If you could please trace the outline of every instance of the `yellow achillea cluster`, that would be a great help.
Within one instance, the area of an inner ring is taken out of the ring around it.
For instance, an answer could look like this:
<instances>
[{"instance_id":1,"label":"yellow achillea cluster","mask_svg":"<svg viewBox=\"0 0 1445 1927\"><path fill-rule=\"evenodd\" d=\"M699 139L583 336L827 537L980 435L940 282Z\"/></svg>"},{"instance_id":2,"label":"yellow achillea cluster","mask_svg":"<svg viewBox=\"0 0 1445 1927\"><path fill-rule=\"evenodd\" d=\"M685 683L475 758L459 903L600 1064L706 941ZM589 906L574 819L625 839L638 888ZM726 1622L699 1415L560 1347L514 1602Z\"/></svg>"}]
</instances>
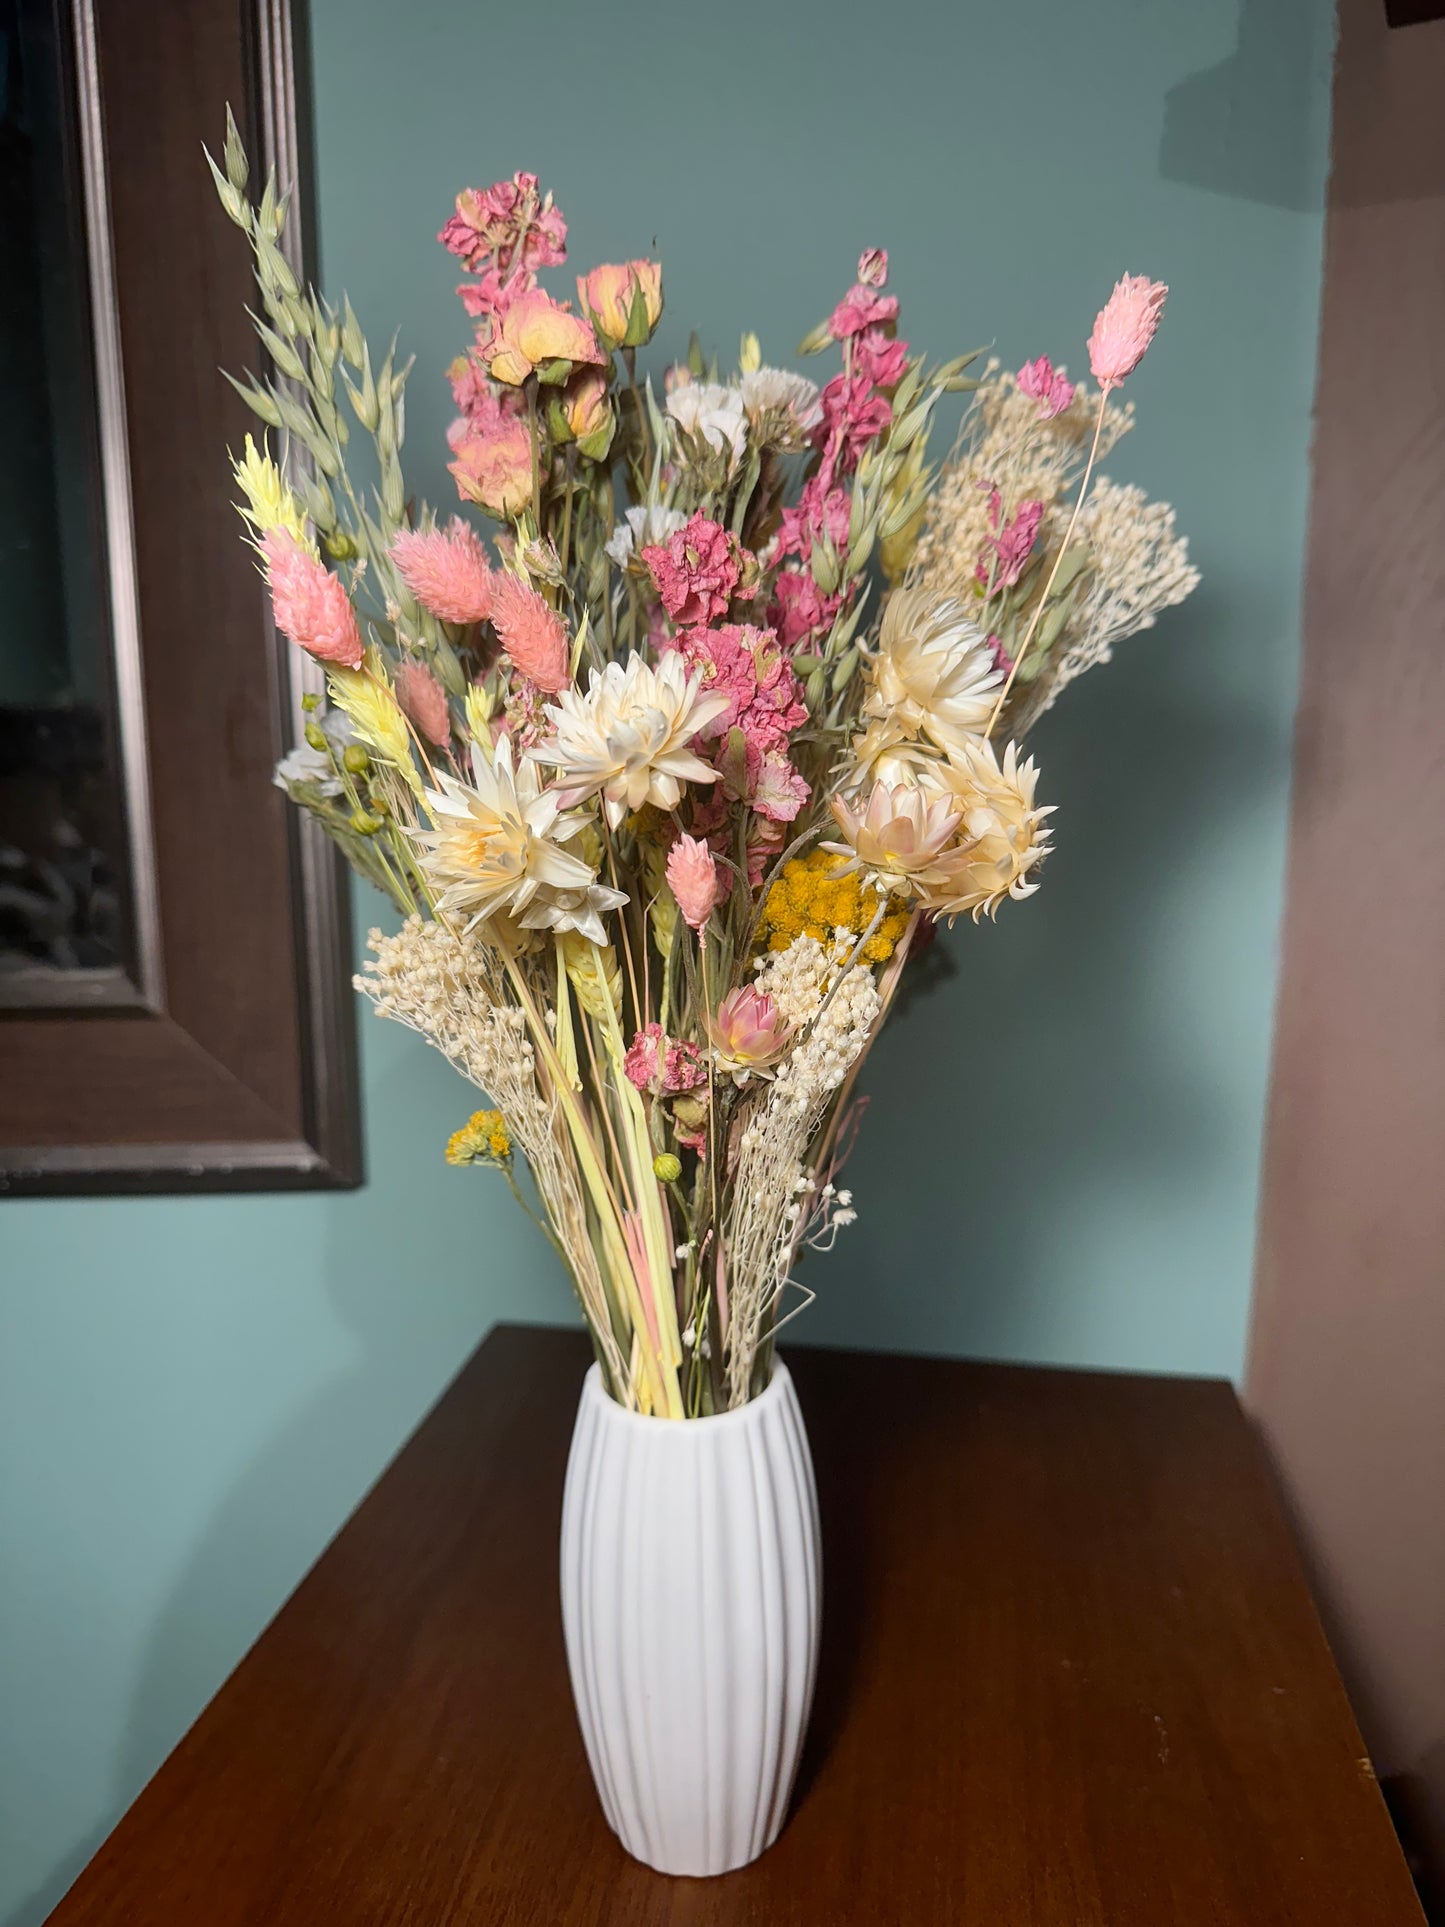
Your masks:
<instances>
[{"instance_id":1,"label":"yellow achillea cluster","mask_svg":"<svg viewBox=\"0 0 1445 1927\"><path fill-rule=\"evenodd\" d=\"M838 928L862 935L877 912L879 899L875 889L861 887L857 873L839 874L844 859L820 848L804 858L790 859L764 901L758 927L758 946L773 952L785 951L802 934L826 944ZM901 902L889 909L863 951L863 956L869 963L887 962L908 924L908 906Z\"/></svg>"},{"instance_id":2,"label":"yellow achillea cluster","mask_svg":"<svg viewBox=\"0 0 1445 1927\"><path fill-rule=\"evenodd\" d=\"M447 1163L457 1166L465 1166L474 1164L499 1165L510 1159L512 1152L511 1138L501 1112L493 1108L475 1112L465 1125L449 1138L445 1154Z\"/></svg>"}]
</instances>

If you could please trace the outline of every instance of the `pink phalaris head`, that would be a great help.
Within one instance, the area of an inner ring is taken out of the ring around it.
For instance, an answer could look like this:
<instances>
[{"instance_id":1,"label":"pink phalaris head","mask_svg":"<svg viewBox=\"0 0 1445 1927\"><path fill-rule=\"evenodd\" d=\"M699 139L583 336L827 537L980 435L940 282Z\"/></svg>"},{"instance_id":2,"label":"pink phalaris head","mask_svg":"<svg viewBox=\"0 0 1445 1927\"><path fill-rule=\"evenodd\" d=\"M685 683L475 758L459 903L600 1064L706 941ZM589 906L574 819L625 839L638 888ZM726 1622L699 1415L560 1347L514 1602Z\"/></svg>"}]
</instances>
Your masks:
<instances>
[{"instance_id":1,"label":"pink phalaris head","mask_svg":"<svg viewBox=\"0 0 1445 1927\"><path fill-rule=\"evenodd\" d=\"M421 662L409 657L398 668L395 680L396 692L403 710L422 736L433 745L444 748L449 744L451 729L449 708L445 692L434 674Z\"/></svg>"},{"instance_id":2,"label":"pink phalaris head","mask_svg":"<svg viewBox=\"0 0 1445 1927\"><path fill-rule=\"evenodd\" d=\"M1146 276L1124 276L1117 282L1107 303L1098 315L1088 343L1091 371L1105 392L1122 382L1136 367L1150 345L1158 325L1167 292L1166 284L1151 282Z\"/></svg>"},{"instance_id":3,"label":"pink phalaris head","mask_svg":"<svg viewBox=\"0 0 1445 1927\"><path fill-rule=\"evenodd\" d=\"M705 842L683 833L678 838L668 855L666 866L667 880L685 921L696 932L700 932L709 920L720 894L716 859Z\"/></svg>"},{"instance_id":4,"label":"pink phalaris head","mask_svg":"<svg viewBox=\"0 0 1445 1927\"><path fill-rule=\"evenodd\" d=\"M478 623L490 618L492 601L492 574L480 538L465 522L454 516L446 530L402 531L395 536L391 546L392 559L407 586L426 609L444 621L460 624Z\"/></svg>"},{"instance_id":5,"label":"pink phalaris head","mask_svg":"<svg viewBox=\"0 0 1445 1927\"><path fill-rule=\"evenodd\" d=\"M509 571L494 575L491 619L508 659L537 688L553 695L570 686L571 680L567 634L560 618L540 594Z\"/></svg>"},{"instance_id":6,"label":"pink phalaris head","mask_svg":"<svg viewBox=\"0 0 1445 1927\"><path fill-rule=\"evenodd\" d=\"M361 666L364 650L352 603L341 581L289 531L277 528L266 533L261 543L277 628L292 641L320 660L354 668Z\"/></svg>"}]
</instances>

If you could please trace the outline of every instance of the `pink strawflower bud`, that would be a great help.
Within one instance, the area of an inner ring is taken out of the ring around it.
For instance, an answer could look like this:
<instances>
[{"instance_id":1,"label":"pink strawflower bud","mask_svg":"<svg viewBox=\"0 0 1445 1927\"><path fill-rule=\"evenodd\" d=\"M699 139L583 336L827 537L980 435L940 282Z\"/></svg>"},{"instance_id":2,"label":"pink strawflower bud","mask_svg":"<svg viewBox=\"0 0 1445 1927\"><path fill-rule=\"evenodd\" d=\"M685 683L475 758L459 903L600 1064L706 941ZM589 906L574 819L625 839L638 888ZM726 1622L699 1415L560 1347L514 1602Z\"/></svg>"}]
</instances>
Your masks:
<instances>
[{"instance_id":1,"label":"pink strawflower bud","mask_svg":"<svg viewBox=\"0 0 1445 1927\"><path fill-rule=\"evenodd\" d=\"M886 284L888 269L888 255L885 249L871 248L864 251L860 257L857 272L857 281L865 286L880 287Z\"/></svg>"},{"instance_id":2,"label":"pink strawflower bud","mask_svg":"<svg viewBox=\"0 0 1445 1927\"><path fill-rule=\"evenodd\" d=\"M400 665L395 678L396 692L403 710L422 735L435 746L446 748L450 740L450 714L446 695L439 681L425 665L414 659L407 659Z\"/></svg>"},{"instance_id":3,"label":"pink strawflower bud","mask_svg":"<svg viewBox=\"0 0 1445 1927\"><path fill-rule=\"evenodd\" d=\"M1063 373L1055 370L1047 356L1041 356L1019 368L1017 378L1018 392L1039 402L1038 415L1041 420L1051 419L1066 410L1073 400L1074 386Z\"/></svg>"},{"instance_id":4,"label":"pink strawflower bud","mask_svg":"<svg viewBox=\"0 0 1445 1927\"><path fill-rule=\"evenodd\" d=\"M792 1035L772 997L750 984L734 989L722 1000L707 1025L709 1039L721 1067L732 1074L736 1081L767 1068L784 1053Z\"/></svg>"},{"instance_id":5,"label":"pink strawflower bud","mask_svg":"<svg viewBox=\"0 0 1445 1927\"><path fill-rule=\"evenodd\" d=\"M1091 370L1105 392L1122 382L1133 371L1150 345L1158 325L1167 291L1167 284L1150 282L1146 276L1124 276L1117 282L1107 303L1098 315L1088 343Z\"/></svg>"},{"instance_id":6,"label":"pink strawflower bud","mask_svg":"<svg viewBox=\"0 0 1445 1927\"><path fill-rule=\"evenodd\" d=\"M705 842L683 833L673 845L666 862L667 880L685 920L694 931L700 933L708 921L720 895L715 857Z\"/></svg>"},{"instance_id":7,"label":"pink strawflower bud","mask_svg":"<svg viewBox=\"0 0 1445 1927\"><path fill-rule=\"evenodd\" d=\"M568 639L561 619L540 594L508 571L494 575L491 619L507 656L522 675L544 692L555 694L571 686Z\"/></svg>"},{"instance_id":8,"label":"pink strawflower bud","mask_svg":"<svg viewBox=\"0 0 1445 1927\"><path fill-rule=\"evenodd\" d=\"M405 583L423 606L440 619L460 625L488 620L492 604L492 573L478 534L459 518L453 517L446 530L402 531L394 537L390 553Z\"/></svg>"},{"instance_id":9,"label":"pink strawflower bud","mask_svg":"<svg viewBox=\"0 0 1445 1927\"><path fill-rule=\"evenodd\" d=\"M319 659L357 669L363 660L363 645L352 604L341 581L308 549L285 529L272 529L261 541L276 627L292 641Z\"/></svg>"}]
</instances>

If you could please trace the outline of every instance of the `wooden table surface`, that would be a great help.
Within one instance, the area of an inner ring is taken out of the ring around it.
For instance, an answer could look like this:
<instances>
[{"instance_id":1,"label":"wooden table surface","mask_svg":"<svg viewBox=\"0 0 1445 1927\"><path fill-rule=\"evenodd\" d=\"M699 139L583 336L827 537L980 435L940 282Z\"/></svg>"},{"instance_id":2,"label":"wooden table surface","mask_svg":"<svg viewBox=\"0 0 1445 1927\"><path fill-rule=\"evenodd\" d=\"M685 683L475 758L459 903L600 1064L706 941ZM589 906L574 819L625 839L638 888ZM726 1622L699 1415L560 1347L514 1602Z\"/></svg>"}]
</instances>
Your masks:
<instances>
[{"instance_id":1,"label":"wooden table surface","mask_svg":"<svg viewBox=\"0 0 1445 1927\"><path fill-rule=\"evenodd\" d=\"M801 1350L789 1354L812 1440L824 1522L825 1608L819 1692L793 1813L777 1845L751 1868L710 1883L663 1878L629 1861L608 1831L593 1793L570 1701L557 1602L557 1543L564 1461L587 1348L581 1335L506 1327L490 1337L123 1820L51 1918L58 1927L592 1927L803 1927L943 1927L1245 1927L1417 1927L1422 1917L1256 1444L1228 1385Z\"/></svg>"}]
</instances>

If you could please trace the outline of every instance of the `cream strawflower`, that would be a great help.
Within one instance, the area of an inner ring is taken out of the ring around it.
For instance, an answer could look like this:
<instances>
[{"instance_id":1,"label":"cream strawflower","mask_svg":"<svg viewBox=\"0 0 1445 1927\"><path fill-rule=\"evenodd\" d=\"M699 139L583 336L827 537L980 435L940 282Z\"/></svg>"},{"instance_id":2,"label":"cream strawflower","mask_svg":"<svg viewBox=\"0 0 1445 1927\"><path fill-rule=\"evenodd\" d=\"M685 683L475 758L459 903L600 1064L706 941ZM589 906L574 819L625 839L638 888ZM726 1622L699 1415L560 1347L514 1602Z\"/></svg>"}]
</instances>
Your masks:
<instances>
[{"instance_id":1,"label":"cream strawflower","mask_svg":"<svg viewBox=\"0 0 1445 1927\"><path fill-rule=\"evenodd\" d=\"M895 591L885 607L878 643L869 672L870 685L863 707L864 717L888 719L907 735L926 735L945 750L985 730L1003 677L982 630L971 620L961 600L922 588Z\"/></svg>"},{"instance_id":2,"label":"cream strawflower","mask_svg":"<svg viewBox=\"0 0 1445 1927\"><path fill-rule=\"evenodd\" d=\"M950 920L968 912L976 922L985 912L992 917L1005 896L1019 900L1034 894L1039 884L1027 879L1049 850L1050 828L1043 824L1055 806L1034 807L1037 771L1032 759L1019 763L1014 743L1007 745L1001 767L992 743L974 738L952 753L950 763L931 775L947 792L960 812L960 846L943 889L930 896L929 907Z\"/></svg>"},{"instance_id":3,"label":"cream strawflower","mask_svg":"<svg viewBox=\"0 0 1445 1927\"><path fill-rule=\"evenodd\" d=\"M473 746L471 787L442 772L439 787L424 794L435 827L414 833L425 874L438 891L437 913L467 917L466 929L494 916L514 919L523 929L577 930L600 945L607 941L601 914L628 901L625 893L597 884L593 866L560 846L576 837L588 821L582 812L564 813L557 793L542 788L539 773L529 762L514 767L511 739L504 734L497 742L490 762Z\"/></svg>"},{"instance_id":4,"label":"cream strawflower","mask_svg":"<svg viewBox=\"0 0 1445 1927\"><path fill-rule=\"evenodd\" d=\"M545 712L556 734L527 752L532 759L557 766L559 799L569 805L600 792L606 821L615 829L627 814L649 803L666 812L678 806L687 782L712 784L718 774L684 745L729 707L727 693L701 694L699 670L689 675L682 653L669 650L655 669L634 652L625 665L610 661L601 672L592 670L587 693L567 689Z\"/></svg>"},{"instance_id":5,"label":"cream strawflower","mask_svg":"<svg viewBox=\"0 0 1445 1927\"><path fill-rule=\"evenodd\" d=\"M861 808L836 795L830 806L846 841L822 844L823 849L847 858L839 874L857 870L881 894L915 897L926 903L952 883L961 810L946 789L913 781L895 784L878 780Z\"/></svg>"}]
</instances>

